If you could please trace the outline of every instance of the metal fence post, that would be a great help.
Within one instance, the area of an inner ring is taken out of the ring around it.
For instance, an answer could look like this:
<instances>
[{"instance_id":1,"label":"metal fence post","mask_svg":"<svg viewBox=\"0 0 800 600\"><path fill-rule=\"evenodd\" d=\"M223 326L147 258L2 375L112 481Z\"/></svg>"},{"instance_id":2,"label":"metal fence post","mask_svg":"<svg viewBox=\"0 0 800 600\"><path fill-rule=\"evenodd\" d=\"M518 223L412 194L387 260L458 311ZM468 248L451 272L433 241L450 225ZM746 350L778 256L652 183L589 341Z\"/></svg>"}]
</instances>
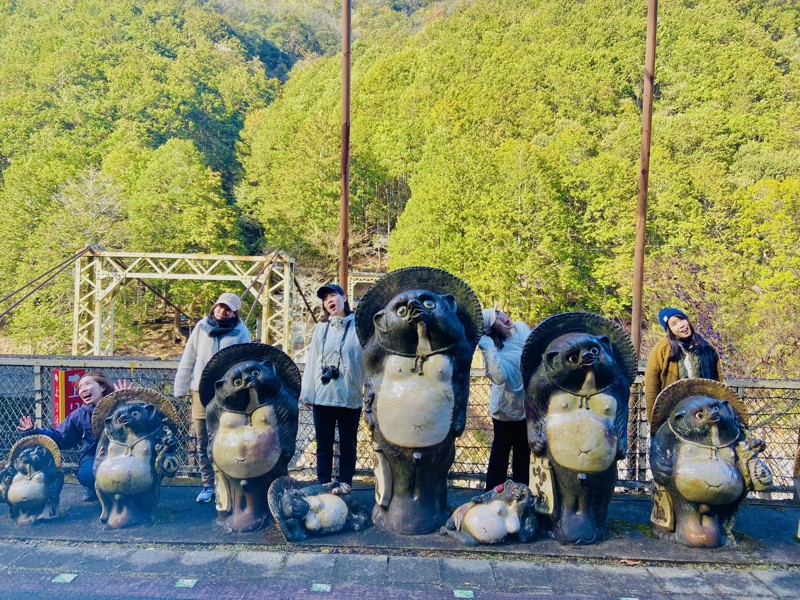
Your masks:
<instances>
[{"instance_id":1,"label":"metal fence post","mask_svg":"<svg viewBox=\"0 0 800 600\"><path fill-rule=\"evenodd\" d=\"M35 403L35 417L36 427L42 427L42 421L44 412L43 409L43 397L42 390L43 388L41 380L41 365L33 365L33 384Z\"/></svg>"}]
</instances>

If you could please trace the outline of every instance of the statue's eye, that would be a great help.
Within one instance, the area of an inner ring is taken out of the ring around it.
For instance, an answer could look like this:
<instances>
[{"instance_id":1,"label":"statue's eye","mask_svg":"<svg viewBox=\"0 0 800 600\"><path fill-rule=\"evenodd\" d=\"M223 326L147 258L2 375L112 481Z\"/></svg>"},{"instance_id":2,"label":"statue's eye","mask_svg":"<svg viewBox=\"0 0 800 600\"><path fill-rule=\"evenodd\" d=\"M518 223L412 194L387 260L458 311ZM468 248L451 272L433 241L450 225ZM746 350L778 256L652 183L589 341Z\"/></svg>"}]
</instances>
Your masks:
<instances>
[{"instance_id":1,"label":"statue's eye","mask_svg":"<svg viewBox=\"0 0 800 600\"><path fill-rule=\"evenodd\" d=\"M407 315L408 311L408 310L406 306L401 306L397 308L396 313L398 316L403 317Z\"/></svg>"},{"instance_id":2,"label":"statue's eye","mask_svg":"<svg viewBox=\"0 0 800 600\"><path fill-rule=\"evenodd\" d=\"M260 373L259 372L258 370L253 370L251 374L252 374L253 377L258 377Z\"/></svg>"},{"instance_id":3,"label":"statue's eye","mask_svg":"<svg viewBox=\"0 0 800 600\"><path fill-rule=\"evenodd\" d=\"M599 348L594 346L592 348L591 346L590 352L593 356L597 356L599 353Z\"/></svg>"},{"instance_id":4,"label":"statue's eye","mask_svg":"<svg viewBox=\"0 0 800 600\"><path fill-rule=\"evenodd\" d=\"M578 363L579 358L577 354L572 354L568 356L568 360L569 362L574 364Z\"/></svg>"},{"instance_id":5,"label":"statue's eye","mask_svg":"<svg viewBox=\"0 0 800 600\"><path fill-rule=\"evenodd\" d=\"M695 413L695 417L697 420L701 420L703 418L704 414L704 413L702 410Z\"/></svg>"},{"instance_id":6,"label":"statue's eye","mask_svg":"<svg viewBox=\"0 0 800 600\"><path fill-rule=\"evenodd\" d=\"M238 377L233 380L234 385L238 386L242 384L242 379L239 377Z\"/></svg>"},{"instance_id":7,"label":"statue's eye","mask_svg":"<svg viewBox=\"0 0 800 600\"><path fill-rule=\"evenodd\" d=\"M428 299L423 301L423 305L426 309L431 310L435 308L437 304L432 300Z\"/></svg>"}]
</instances>

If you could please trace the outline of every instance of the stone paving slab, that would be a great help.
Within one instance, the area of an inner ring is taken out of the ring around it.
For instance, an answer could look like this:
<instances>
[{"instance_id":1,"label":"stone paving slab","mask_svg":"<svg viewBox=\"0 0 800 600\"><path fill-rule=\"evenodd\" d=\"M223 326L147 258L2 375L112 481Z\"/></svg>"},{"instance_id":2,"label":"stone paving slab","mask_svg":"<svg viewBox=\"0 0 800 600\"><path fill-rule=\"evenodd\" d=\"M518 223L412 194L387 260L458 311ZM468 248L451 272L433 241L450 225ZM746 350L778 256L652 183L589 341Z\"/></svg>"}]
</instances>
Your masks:
<instances>
[{"instance_id":1,"label":"stone paving slab","mask_svg":"<svg viewBox=\"0 0 800 600\"><path fill-rule=\"evenodd\" d=\"M547 565L549 572L550 580L554 591L558 594L566 592L582 593L587 594L595 594L603 590L603 585L601 577L594 565L586 564L577 565L567 564L556 564L554 565Z\"/></svg>"},{"instance_id":2,"label":"stone paving slab","mask_svg":"<svg viewBox=\"0 0 800 600\"><path fill-rule=\"evenodd\" d=\"M454 558L440 559L440 576L443 584L454 588L487 588L496 589L494 575L490 561L485 561Z\"/></svg>"},{"instance_id":3,"label":"stone paving slab","mask_svg":"<svg viewBox=\"0 0 800 600\"><path fill-rule=\"evenodd\" d=\"M774 598L775 594L769 589L770 588L750 572L727 569L725 570L707 571L703 573L704 577L716 590L722 594L733 596L748 596L752 598ZM797 594L800 595L800 588L797 588Z\"/></svg>"},{"instance_id":4,"label":"stone paving slab","mask_svg":"<svg viewBox=\"0 0 800 600\"><path fill-rule=\"evenodd\" d=\"M550 594L554 591L550 578L551 570L544 565L531 562L515 561L503 561L494 561L493 566L497 588L501 590L512 591L531 591L544 594Z\"/></svg>"},{"instance_id":5,"label":"stone paving slab","mask_svg":"<svg viewBox=\"0 0 800 600\"><path fill-rule=\"evenodd\" d=\"M236 553L232 560L226 566L227 570L224 572L224 576L245 577L275 577L280 572L287 557L285 553L280 552L258 551L241 551Z\"/></svg>"},{"instance_id":6,"label":"stone paving slab","mask_svg":"<svg viewBox=\"0 0 800 600\"><path fill-rule=\"evenodd\" d=\"M181 569L180 560L182 555L179 551L148 548L133 551L128 557L128 560L120 567L120 571L129 572L155 574L163 575L168 574L180 573Z\"/></svg>"},{"instance_id":7,"label":"stone paving slab","mask_svg":"<svg viewBox=\"0 0 800 600\"><path fill-rule=\"evenodd\" d=\"M715 591L712 586L703 576L703 575L694 569L686 567L648 567L647 571L651 573L655 579L657 579L665 592L669 594L681 594L694 596L709 595L714 595Z\"/></svg>"},{"instance_id":8,"label":"stone paving slab","mask_svg":"<svg viewBox=\"0 0 800 600\"><path fill-rule=\"evenodd\" d=\"M441 580L440 569L438 559L431 559L419 557L409 557L399 556L390 558L388 564L388 580L393 583L415 583L438 584Z\"/></svg>"},{"instance_id":9,"label":"stone paving slab","mask_svg":"<svg viewBox=\"0 0 800 600\"><path fill-rule=\"evenodd\" d=\"M310 583L331 583L333 576L333 571L336 560L336 555L310 553L292 553L287 555L287 559L282 569L278 574L278 577L288 579L304 581Z\"/></svg>"},{"instance_id":10,"label":"stone paving slab","mask_svg":"<svg viewBox=\"0 0 800 600\"><path fill-rule=\"evenodd\" d=\"M389 557L385 555L338 555L336 559L332 576L332 580L337 582L356 583L367 585L381 584L388 580L388 567Z\"/></svg>"},{"instance_id":11,"label":"stone paving slab","mask_svg":"<svg viewBox=\"0 0 800 600\"><path fill-rule=\"evenodd\" d=\"M761 581L779 598L796 598L800 597L800 571L787 571L773 570L769 571L753 570L752 574Z\"/></svg>"}]
</instances>

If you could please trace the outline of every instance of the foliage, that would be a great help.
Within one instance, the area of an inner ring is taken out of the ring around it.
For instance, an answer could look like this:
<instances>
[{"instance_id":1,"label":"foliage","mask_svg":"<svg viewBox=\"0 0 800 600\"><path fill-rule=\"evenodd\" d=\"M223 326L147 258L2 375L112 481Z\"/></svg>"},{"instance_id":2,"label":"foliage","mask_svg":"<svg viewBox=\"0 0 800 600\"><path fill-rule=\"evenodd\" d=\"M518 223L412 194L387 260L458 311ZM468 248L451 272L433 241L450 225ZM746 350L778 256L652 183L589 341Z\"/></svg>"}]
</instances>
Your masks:
<instances>
[{"instance_id":1,"label":"foliage","mask_svg":"<svg viewBox=\"0 0 800 600\"><path fill-rule=\"evenodd\" d=\"M247 111L265 106L277 91L277 82L268 80L259 58L250 56L223 18L197 2L173 0L55 0L51 2L20 0L0 11L0 201L6 209L7 234L0 243L0 281L8 292L44 272L86 245L95 243L111 249L187 252L239 252L244 246L230 192L240 171L234 149ZM63 351L71 330L71 269L12 313L8 330L36 350Z\"/></svg>"},{"instance_id":2,"label":"foliage","mask_svg":"<svg viewBox=\"0 0 800 600\"><path fill-rule=\"evenodd\" d=\"M385 19L375 32L363 32L353 49L352 178L359 208L351 216L355 227L383 245L388 225L391 268L414 264L440 265L467 279L485 303L500 303L515 317L535 322L554 312L575 309L597 311L625 324L630 323L646 6L631 0L588 0L581 2L490 0L438 3L422 7L407 20ZM678 304L695 316L699 330L721 348L728 372L763 376L795 374L800 364L797 329L785 325L797 321L799 267L790 250L798 245L796 186L800 171L798 13L790 2L694 0L660 6L644 305L648 324L664 304ZM296 66L277 101L246 121L240 153L245 175L236 195L245 211L264 225L265 244L285 247L308 263L332 270L335 257L333 238L337 213L338 59L322 59ZM646 332L644 352L664 333L652 325ZM402 196L388 203L385 191L404 183ZM374 266L358 248L359 268ZM381 11L373 5L369 13L377 24Z\"/></svg>"}]
</instances>

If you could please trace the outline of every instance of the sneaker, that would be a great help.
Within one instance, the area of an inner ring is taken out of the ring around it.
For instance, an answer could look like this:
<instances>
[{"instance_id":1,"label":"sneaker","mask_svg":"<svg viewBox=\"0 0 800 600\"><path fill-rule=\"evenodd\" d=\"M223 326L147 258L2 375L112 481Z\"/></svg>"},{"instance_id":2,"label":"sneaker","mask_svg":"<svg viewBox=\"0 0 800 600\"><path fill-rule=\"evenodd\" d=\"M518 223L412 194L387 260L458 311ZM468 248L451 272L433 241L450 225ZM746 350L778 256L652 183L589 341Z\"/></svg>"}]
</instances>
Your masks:
<instances>
[{"instance_id":1,"label":"sneaker","mask_svg":"<svg viewBox=\"0 0 800 600\"><path fill-rule=\"evenodd\" d=\"M98 501L98 498L94 489L84 488L82 499L84 501L91 502Z\"/></svg>"},{"instance_id":2,"label":"sneaker","mask_svg":"<svg viewBox=\"0 0 800 600\"><path fill-rule=\"evenodd\" d=\"M213 488L204 487L198 495L196 499L196 503L207 503L211 501L214 496L214 492Z\"/></svg>"}]
</instances>

